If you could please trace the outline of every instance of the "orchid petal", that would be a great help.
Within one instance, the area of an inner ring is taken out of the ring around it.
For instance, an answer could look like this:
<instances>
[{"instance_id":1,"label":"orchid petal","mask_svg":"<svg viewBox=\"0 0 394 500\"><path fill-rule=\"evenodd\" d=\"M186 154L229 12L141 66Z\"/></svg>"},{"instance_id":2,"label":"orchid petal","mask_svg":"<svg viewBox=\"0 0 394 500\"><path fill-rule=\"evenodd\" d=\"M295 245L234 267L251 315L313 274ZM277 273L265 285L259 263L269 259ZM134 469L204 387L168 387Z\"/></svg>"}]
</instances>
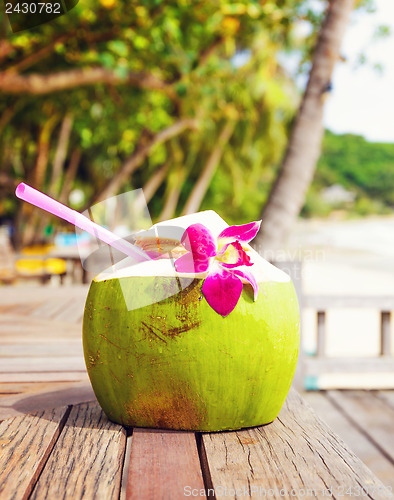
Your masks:
<instances>
[{"instance_id":1,"label":"orchid petal","mask_svg":"<svg viewBox=\"0 0 394 500\"><path fill-rule=\"evenodd\" d=\"M216 312L224 317L228 315L235 307L241 295L243 286L242 281L231 272L223 268L220 268L216 271L210 273L204 281L202 289L204 295L208 303Z\"/></svg>"},{"instance_id":2,"label":"orchid petal","mask_svg":"<svg viewBox=\"0 0 394 500\"><path fill-rule=\"evenodd\" d=\"M199 257L195 256L192 252L189 252L176 259L174 263L176 271L178 272L195 273L199 273L204 272L208 269L209 265L209 258L203 256Z\"/></svg>"},{"instance_id":3,"label":"orchid petal","mask_svg":"<svg viewBox=\"0 0 394 500\"><path fill-rule=\"evenodd\" d=\"M200 223L195 223L197 224L190 225L185 231L182 237L181 242L185 248L193 254L194 259L206 258L215 256L217 248L215 239L209 229Z\"/></svg>"},{"instance_id":4,"label":"orchid petal","mask_svg":"<svg viewBox=\"0 0 394 500\"><path fill-rule=\"evenodd\" d=\"M232 270L232 273L246 280L252 285L254 293L254 301L258 300L257 299L258 293L258 285L256 280L253 274L250 270L246 269L241 270Z\"/></svg>"},{"instance_id":5,"label":"orchid petal","mask_svg":"<svg viewBox=\"0 0 394 500\"><path fill-rule=\"evenodd\" d=\"M246 243L250 242L256 235L260 228L261 220L242 225L237 225L231 226L223 230L218 236L218 240L224 239L228 239L237 240Z\"/></svg>"},{"instance_id":6,"label":"orchid petal","mask_svg":"<svg viewBox=\"0 0 394 500\"><path fill-rule=\"evenodd\" d=\"M221 265L227 268L232 268L237 267L243 265L249 266L253 265L250 258L242 247L238 241L225 244L221 249L218 254L217 260L219 261Z\"/></svg>"}]
</instances>

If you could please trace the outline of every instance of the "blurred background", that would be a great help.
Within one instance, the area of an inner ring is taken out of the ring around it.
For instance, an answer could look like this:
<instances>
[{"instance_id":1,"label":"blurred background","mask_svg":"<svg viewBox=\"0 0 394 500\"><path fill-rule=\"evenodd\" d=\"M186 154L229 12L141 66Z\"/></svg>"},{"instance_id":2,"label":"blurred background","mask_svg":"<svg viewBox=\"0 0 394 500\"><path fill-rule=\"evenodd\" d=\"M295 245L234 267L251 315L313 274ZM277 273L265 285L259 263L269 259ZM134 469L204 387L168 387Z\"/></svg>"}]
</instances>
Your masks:
<instances>
[{"instance_id":1,"label":"blurred background","mask_svg":"<svg viewBox=\"0 0 394 500\"><path fill-rule=\"evenodd\" d=\"M216 210L230 225L264 219L254 247L269 259L290 272L298 290L302 312L301 388L312 389L394 389L394 330L391 317L394 306L394 64L394 7L391 0L361 0L161 1L81 0L69 13L37 27L13 33L4 12L0 17L0 287L43 284L47 287L88 282L91 277L81 266L77 243L83 247L84 235L76 235L73 228L14 197L15 185L23 181L81 212L113 196L142 188L152 223L207 209ZM322 409L334 425L340 418L333 395L331 403L316 397L310 401ZM394 445L384 451L383 478L394 477ZM373 401L386 401L386 420L393 422L393 398L382 392ZM354 447L365 438L353 435Z\"/></svg>"},{"instance_id":2,"label":"blurred background","mask_svg":"<svg viewBox=\"0 0 394 500\"><path fill-rule=\"evenodd\" d=\"M118 194L142 188L153 223L205 209L215 210L231 225L263 218L262 229L254 246L271 261L293 262L290 271L303 295L338 295L388 296L393 295L394 191L394 102L392 95L394 76L391 59L394 48L393 27L394 11L390 1L319 0L235 2L226 1L124 2L117 0L83 1L65 15L37 27L13 33L6 16L2 14L0 48L0 151L0 283L5 284L88 282L91 277L80 265L77 238L83 247L84 235L75 235L74 228L15 198L14 189L21 180L80 211ZM324 340L327 353L360 355L380 353L380 310L328 311L326 320L334 332ZM304 302L304 350L315 355L318 348L315 308Z\"/></svg>"}]
</instances>

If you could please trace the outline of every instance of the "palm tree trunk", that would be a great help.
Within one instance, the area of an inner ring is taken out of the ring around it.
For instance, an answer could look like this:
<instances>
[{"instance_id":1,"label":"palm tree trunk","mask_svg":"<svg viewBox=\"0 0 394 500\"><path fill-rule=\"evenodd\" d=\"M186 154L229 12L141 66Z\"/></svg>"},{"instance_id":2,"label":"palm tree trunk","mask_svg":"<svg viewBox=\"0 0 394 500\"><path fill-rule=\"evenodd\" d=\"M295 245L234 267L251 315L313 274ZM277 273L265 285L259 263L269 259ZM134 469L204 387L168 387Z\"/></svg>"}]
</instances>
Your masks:
<instances>
[{"instance_id":1,"label":"palm tree trunk","mask_svg":"<svg viewBox=\"0 0 394 500\"><path fill-rule=\"evenodd\" d=\"M340 47L355 0L331 0L320 32L314 54L308 82L290 137L286 153L281 166L280 170L261 215L263 222L258 236L255 241L255 246L261 253L276 249L283 245L304 203L306 192L312 180L320 151L323 132L323 110L325 98L330 82L334 65L340 56Z\"/></svg>"}]
</instances>

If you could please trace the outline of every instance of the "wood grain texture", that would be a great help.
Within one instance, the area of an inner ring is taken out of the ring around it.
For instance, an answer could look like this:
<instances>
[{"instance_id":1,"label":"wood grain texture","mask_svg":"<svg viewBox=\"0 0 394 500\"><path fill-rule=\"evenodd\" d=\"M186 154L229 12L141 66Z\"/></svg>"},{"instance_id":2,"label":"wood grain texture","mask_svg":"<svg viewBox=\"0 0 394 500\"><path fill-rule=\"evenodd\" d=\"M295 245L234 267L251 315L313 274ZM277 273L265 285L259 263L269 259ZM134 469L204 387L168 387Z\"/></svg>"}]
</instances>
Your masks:
<instances>
[{"instance_id":1,"label":"wood grain texture","mask_svg":"<svg viewBox=\"0 0 394 500\"><path fill-rule=\"evenodd\" d=\"M6 304L0 304L0 314L6 314L10 313L20 315L29 315L33 312L39 307L43 304L43 301L37 300L39 301L31 301L26 303Z\"/></svg>"},{"instance_id":2,"label":"wood grain texture","mask_svg":"<svg viewBox=\"0 0 394 500\"><path fill-rule=\"evenodd\" d=\"M131 449L132 435L128 434L126 443L125 456L124 460L122 478L121 483L121 487L119 500L126 500L127 486L127 481L128 477L130 460Z\"/></svg>"},{"instance_id":3,"label":"wood grain texture","mask_svg":"<svg viewBox=\"0 0 394 500\"><path fill-rule=\"evenodd\" d=\"M0 385L0 398L5 397L9 395L15 395L23 393L33 392L39 390L43 388L43 384L27 383L4 383ZM53 387L56 387L57 383L54 383Z\"/></svg>"},{"instance_id":4,"label":"wood grain texture","mask_svg":"<svg viewBox=\"0 0 394 500\"><path fill-rule=\"evenodd\" d=\"M61 310L57 312L55 316L56 320L65 321L69 322L80 323L82 319L84 311L85 301L86 297L82 297L78 299L77 297L72 297L72 298L64 302Z\"/></svg>"},{"instance_id":5,"label":"wood grain texture","mask_svg":"<svg viewBox=\"0 0 394 500\"><path fill-rule=\"evenodd\" d=\"M0 404L3 398L7 398L10 396L18 396L27 395L25 396L36 394L40 392L54 392L58 390L62 390L68 388L78 387L79 383L77 382L66 383L60 382L54 382L50 383L44 382L40 383L34 382L13 382L9 383L4 383L0 384ZM82 383L85 385L87 383Z\"/></svg>"},{"instance_id":6,"label":"wood grain texture","mask_svg":"<svg viewBox=\"0 0 394 500\"><path fill-rule=\"evenodd\" d=\"M328 396L347 416L381 451L394 464L394 408L381 399L375 396L373 392L365 391L328 391Z\"/></svg>"},{"instance_id":7,"label":"wood grain texture","mask_svg":"<svg viewBox=\"0 0 394 500\"><path fill-rule=\"evenodd\" d=\"M64 322L70 324L80 324L83 316L84 306L88 290L88 286L84 285L82 286L75 286L53 287L48 286L34 287L4 287L0 288L0 321L2 324L5 318L3 316L11 315L19 317L22 324L28 320L35 319L40 321L44 320L57 319L60 323ZM0 330L6 330L7 324L1 326ZM18 321L14 326L18 327Z\"/></svg>"},{"instance_id":8,"label":"wood grain texture","mask_svg":"<svg viewBox=\"0 0 394 500\"><path fill-rule=\"evenodd\" d=\"M118 499L119 495L126 442L126 433L122 427L109 421L103 413L97 403L90 403L73 406L68 419L60 436L55 445L30 499L57 499L64 498L76 500L81 499L101 499L105 500Z\"/></svg>"},{"instance_id":9,"label":"wood grain texture","mask_svg":"<svg viewBox=\"0 0 394 500\"><path fill-rule=\"evenodd\" d=\"M87 294L89 286L87 285L69 285L60 287L48 286L32 286L0 287L0 302L1 306L39 302L44 303L49 300L66 300L71 297L83 304Z\"/></svg>"},{"instance_id":10,"label":"wood grain texture","mask_svg":"<svg viewBox=\"0 0 394 500\"><path fill-rule=\"evenodd\" d=\"M35 309L31 314L31 316L41 318L52 319L58 318L59 320L61 315L62 316L64 311L69 309L70 298L60 298L58 299L49 299L41 306ZM75 316L68 317L66 316L67 321L71 322L75 322ZM83 311L84 304L82 301L82 304L78 304Z\"/></svg>"},{"instance_id":11,"label":"wood grain texture","mask_svg":"<svg viewBox=\"0 0 394 500\"><path fill-rule=\"evenodd\" d=\"M65 382L69 381L72 382L88 380L88 376L86 371L82 371L52 372L40 372L27 372L5 373L0 373L0 384L5 383L12 383L25 382L30 383L35 382L39 383L50 382L48 383L57 382Z\"/></svg>"},{"instance_id":12,"label":"wood grain texture","mask_svg":"<svg viewBox=\"0 0 394 500\"><path fill-rule=\"evenodd\" d=\"M0 350L0 357L58 357L79 356L83 358L82 338L79 339L55 339L54 341L36 342L31 341L29 342L10 342L2 343Z\"/></svg>"},{"instance_id":13,"label":"wood grain texture","mask_svg":"<svg viewBox=\"0 0 394 500\"><path fill-rule=\"evenodd\" d=\"M28 498L52 448L64 424L67 414L67 406L55 409L39 412L33 415L28 415L7 420L0 424L0 498L6 500L23 500Z\"/></svg>"},{"instance_id":14,"label":"wood grain texture","mask_svg":"<svg viewBox=\"0 0 394 500\"><path fill-rule=\"evenodd\" d=\"M390 406L394 409L394 390L387 390L385 391L379 391L375 393L376 396L380 398L384 401Z\"/></svg>"},{"instance_id":15,"label":"wood grain texture","mask_svg":"<svg viewBox=\"0 0 394 500\"><path fill-rule=\"evenodd\" d=\"M132 438L129 470L126 496L127 500L153 499L158 500L176 500L184 497L185 488L197 489L199 491L204 490L204 486L194 432L161 431L150 429L134 429Z\"/></svg>"},{"instance_id":16,"label":"wood grain texture","mask_svg":"<svg viewBox=\"0 0 394 500\"><path fill-rule=\"evenodd\" d=\"M0 314L0 342L11 341L30 341L40 339L49 339L80 338L81 334L81 325L63 321L56 321L52 319L7 313Z\"/></svg>"},{"instance_id":17,"label":"wood grain texture","mask_svg":"<svg viewBox=\"0 0 394 500\"><path fill-rule=\"evenodd\" d=\"M78 404L96 400L93 390L89 381L83 381L85 382L61 383L33 384L33 387L25 388L25 390L18 394L10 394L0 398L0 420L41 410L50 409L61 406Z\"/></svg>"},{"instance_id":18,"label":"wood grain texture","mask_svg":"<svg viewBox=\"0 0 394 500\"><path fill-rule=\"evenodd\" d=\"M261 497L263 490L267 492L271 489L277 492L276 498L305 498L307 489L314 492L320 499L329 488L335 498L350 488L356 489L362 487L369 492L371 498L380 498L375 493L385 487L378 479L357 457L316 415L297 393L291 391L279 417L272 423L265 426L238 431L203 435L203 442L213 486L216 490L217 496L226 489L226 498L236 498L243 496Z\"/></svg>"},{"instance_id":19,"label":"wood grain texture","mask_svg":"<svg viewBox=\"0 0 394 500\"><path fill-rule=\"evenodd\" d=\"M382 481L384 485L390 486L394 489L394 464L386 458L364 433L359 430L347 416L335 405L326 396L324 392L314 392L303 394L303 397L322 419L351 449L378 477ZM355 417L358 421L358 416Z\"/></svg>"},{"instance_id":20,"label":"wood grain texture","mask_svg":"<svg viewBox=\"0 0 394 500\"><path fill-rule=\"evenodd\" d=\"M84 372L86 371L84 360L82 356L52 357L47 356L45 357L30 357L26 356L24 357L4 357L0 358L0 373L31 372L57 372L80 371Z\"/></svg>"}]
</instances>

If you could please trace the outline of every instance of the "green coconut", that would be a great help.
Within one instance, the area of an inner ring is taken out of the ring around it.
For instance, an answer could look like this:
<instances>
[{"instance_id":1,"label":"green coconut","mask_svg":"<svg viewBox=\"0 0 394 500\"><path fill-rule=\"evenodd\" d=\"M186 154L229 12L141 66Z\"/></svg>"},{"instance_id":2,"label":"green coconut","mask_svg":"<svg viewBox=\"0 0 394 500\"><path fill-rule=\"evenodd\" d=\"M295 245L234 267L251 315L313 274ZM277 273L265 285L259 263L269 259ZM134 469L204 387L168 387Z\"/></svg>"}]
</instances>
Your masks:
<instances>
[{"instance_id":1,"label":"green coconut","mask_svg":"<svg viewBox=\"0 0 394 500\"><path fill-rule=\"evenodd\" d=\"M252 286L245 284L237 306L228 316L223 318L210 307L202 293L202 286L205 275L192 276L176 273L171 261L163 259L130 266L123 264L98 276L92 281L86 302L83 326L83 343L86 366L96 397L109 419L125 426L186 430L219 431L267 424L276 418L287 396L295 371L299 347L299 310L296 295L290 278L250 249L254 274L259 285L258 299L254 302ZM216 235L228 225L214 212L208 211L172 220L171 224L186 228L193 223L200 222L208 227Z\"/></svg>"}]
</instances>

